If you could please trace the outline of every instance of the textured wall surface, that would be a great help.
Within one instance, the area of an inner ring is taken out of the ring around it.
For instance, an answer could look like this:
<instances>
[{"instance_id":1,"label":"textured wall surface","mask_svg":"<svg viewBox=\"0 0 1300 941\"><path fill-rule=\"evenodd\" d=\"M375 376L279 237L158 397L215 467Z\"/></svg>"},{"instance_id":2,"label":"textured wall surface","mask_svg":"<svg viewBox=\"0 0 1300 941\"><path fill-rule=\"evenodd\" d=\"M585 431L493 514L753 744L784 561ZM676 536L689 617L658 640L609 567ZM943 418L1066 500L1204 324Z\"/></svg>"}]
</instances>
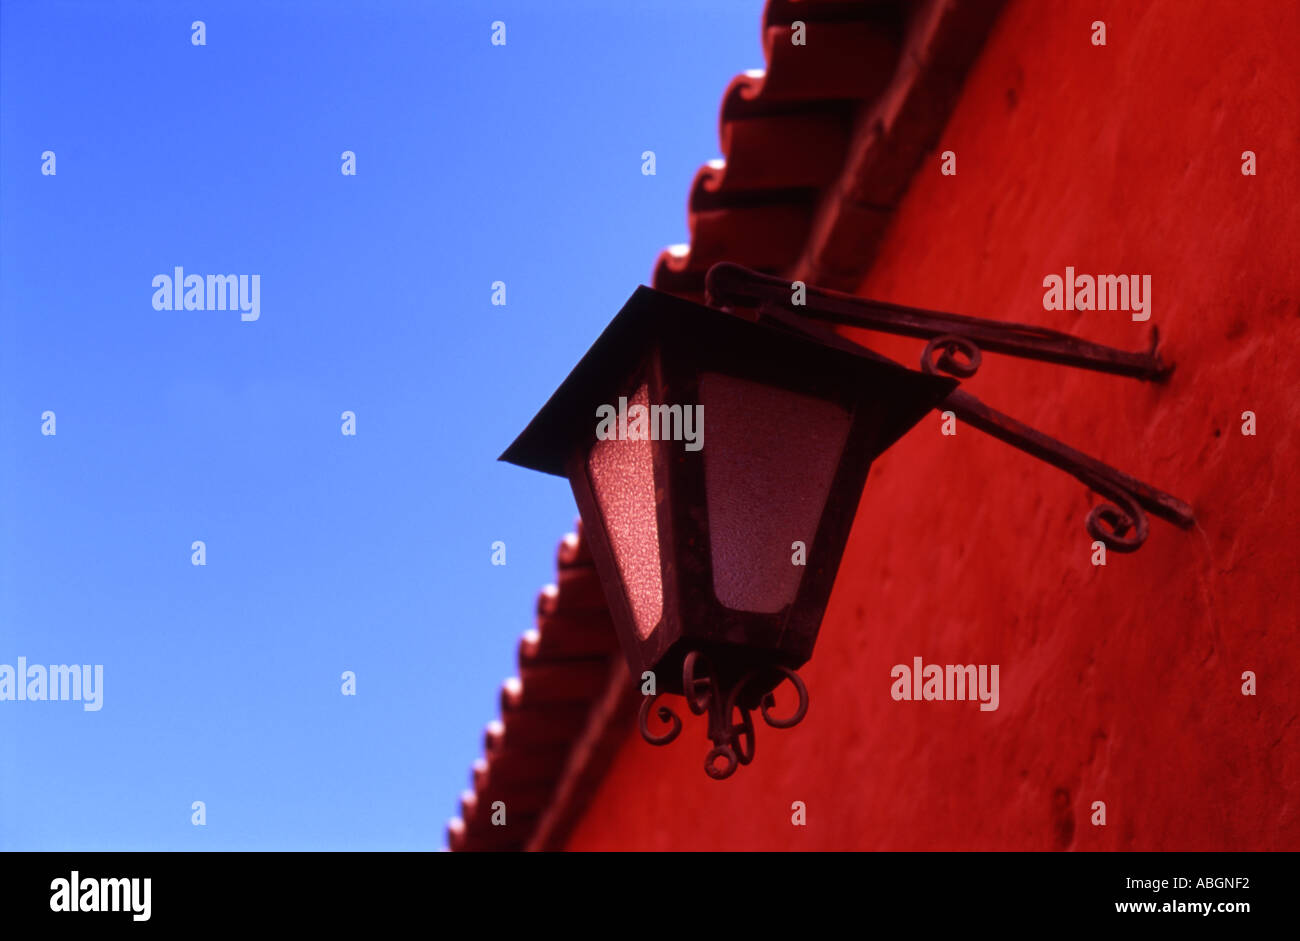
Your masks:
<instances>
[{"instance_id":1,"label":"textured wall surface","mask_svg":"<svg viewBox=\"0 0 1300 941\"><path fill-rule=\"evenodd\" d=\"M1295 380L1300 332L1300 88L1294 46L1300 31L1300 7L1293 3L1036 3L1010 2L974 69L940 146L915 179L861 293L885 300L1051 326L1124 348L1143 349L1153 323L1178 370L1164 387L991 355L966 387L993 405L1192 503L1200 525L1186 532L1153 518L1145 547L1094 567L1083 519L1095 499L1074 479L963 426L946 438L933 414L874 465L814 657L803 670L812 705L804 724L786 732L759 725L755 763L721 783L704 777L704 720L692 716L675 744L656 749L630 736L569 844L570 849L939 849L1058 850L1300 849L1300 694L1296 683L1300 521ZM1041 279L1070 265L1080 272L1152 275L1152 319L1141 325L1122 312L1043 311ZM928 663L1000 664L1000 709L983 713L973 702L894 702L889 669L916 656ZM872 347L914 366L922 343L862 334ZM940 176L938 150L956 151L958 175ZM1243 150L1257 153L1258 176L1241 175ZM1091 22L1107 24L1107 46L1091 45ZM1257 413L1258 435L1240 433L1245 409ZM1241 673L1258 675L1258 696L1243 696ZM1106 802L1106 827L1091 825L1091 804ZM793 801L806 803L807 826L791 825Z\"/></svg>"}]
</instances>

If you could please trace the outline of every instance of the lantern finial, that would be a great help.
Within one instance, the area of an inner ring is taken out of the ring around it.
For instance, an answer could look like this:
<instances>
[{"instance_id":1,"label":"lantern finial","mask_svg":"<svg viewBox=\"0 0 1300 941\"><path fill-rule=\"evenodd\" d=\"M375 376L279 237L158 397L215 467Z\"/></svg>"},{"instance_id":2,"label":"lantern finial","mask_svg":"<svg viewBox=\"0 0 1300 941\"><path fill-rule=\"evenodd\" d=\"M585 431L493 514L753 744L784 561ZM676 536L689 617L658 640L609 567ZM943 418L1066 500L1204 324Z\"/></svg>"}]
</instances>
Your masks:
<instances>
[{"instance_id":1,"label":"lantern finial","mask_svg":"<svg viewBox=\"0 0 1300 941\"><path fill-rule=\"evenodd\" d=\"M752 761L755 747L754 727L751 713L756 701L764 720L771 727L785 729L798 724L806 714L809 701L806 687L796 672L786 667L777 665L747 672L735 681L724 683L703 653L692 650L683 660L683 691L690 711L697 715L708 714L708 735L714 746L705 758L705 770L710 777L719 780L729 777L739 765L747 765ZM668 731L657 735L649 730L648 720L659 695L645 697L640 710L639 728L646 741L654 745L666 745L678 738L682 728L681 719L667 706L658 706L657 715L660 721L670 723ZM795 688L799 698L798 706L790 717L776 718L769 712L775 705L773 679L778 683L787 678ZM737 709L740 714L740 723L732 722Z\"/></svg>"}]
</instances>

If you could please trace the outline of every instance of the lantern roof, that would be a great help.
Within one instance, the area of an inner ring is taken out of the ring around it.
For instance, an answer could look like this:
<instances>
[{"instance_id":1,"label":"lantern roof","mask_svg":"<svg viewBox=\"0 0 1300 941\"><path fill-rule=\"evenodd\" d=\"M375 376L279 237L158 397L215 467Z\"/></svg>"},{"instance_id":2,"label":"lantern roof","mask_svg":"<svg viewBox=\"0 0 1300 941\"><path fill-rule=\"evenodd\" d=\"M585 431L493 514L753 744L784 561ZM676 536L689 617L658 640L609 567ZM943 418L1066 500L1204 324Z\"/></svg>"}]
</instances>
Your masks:
<instances>
[{"instance_id":1,"label":"lantern roof","mask_svg":"<svg viewBox=\"0 0 1300 941\"><path fill-rule=\"evenodd\" d=\"M734 354L751 350L756 358L779 349L782 363L800 361L839 370L846 378L889 393L875 404L886 416L877 443L880 451L890 446L958 383L954 379L915 371L844 339L832 331L786 318L755 321L728 311L699 304L644 286L639 287L521 434L500 457L501 461L563 477L568 459L592 434L596 424L596 408L618 395L654 348L688 348L694 356L707 358L711 352Z\"/></svg>"}]
</instances>

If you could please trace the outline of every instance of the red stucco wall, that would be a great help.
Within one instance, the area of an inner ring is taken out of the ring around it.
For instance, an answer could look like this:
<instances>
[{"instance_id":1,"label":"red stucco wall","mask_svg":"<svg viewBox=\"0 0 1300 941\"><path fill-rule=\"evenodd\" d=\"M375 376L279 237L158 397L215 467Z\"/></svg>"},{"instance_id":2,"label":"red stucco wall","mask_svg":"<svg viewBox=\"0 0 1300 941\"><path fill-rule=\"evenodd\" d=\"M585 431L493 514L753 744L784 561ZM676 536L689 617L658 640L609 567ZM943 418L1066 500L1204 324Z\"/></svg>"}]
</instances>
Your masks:
<instances>
[{"instance_id":1,"label":"red stucco wall","mask_svg":"<svg viewBox=\"0 0 1300 941\"><path fill-rule=\"evenodd\" d=\"M1295 394L1300 297L1299 6L1292 2L1013 2L989 38L938 149L957 152L958 176L941 177L937 150L913 183L862 293L885 300L1048 325L1126 348L1143 348L1149 327L1120 312L1044 312L1042 278L1072 265L1081 272L1152 274L1153 316L1178 371L1165 387L989 355L967 388L991 403L1192 503L1200 526L1188 533L1153 518L1146 547L1094 568L1083 519L1094 498L1072 478L964 427L944 438L935 414L874 465L814 658L803 670L813 704L803 725L785 732L759 725L755 763L722 783L704 777L704 720L692 717L674 745L656 749L630 736L569 844L571 849L1300 849L1300 694L1297 690L1298 413ZM1000 709L982 713L974 703L894 702L889 669L915 656L931 662L1000 664ZM874 347L914 366L921 343L868 337ZM1107 47L1090 45L1090 23L1107 22ZM1241 152L1257 152L1258 176L1241 175ZM1258 436L1241 435L1243 410L1257 412ZM1241 673L1258 675L1258 696L1242 696ZM1107 803L1107 826L1089 823L1095 800ZM791 825L793 801L806 802L807 826Z\"/></svg>"}]
</instances>

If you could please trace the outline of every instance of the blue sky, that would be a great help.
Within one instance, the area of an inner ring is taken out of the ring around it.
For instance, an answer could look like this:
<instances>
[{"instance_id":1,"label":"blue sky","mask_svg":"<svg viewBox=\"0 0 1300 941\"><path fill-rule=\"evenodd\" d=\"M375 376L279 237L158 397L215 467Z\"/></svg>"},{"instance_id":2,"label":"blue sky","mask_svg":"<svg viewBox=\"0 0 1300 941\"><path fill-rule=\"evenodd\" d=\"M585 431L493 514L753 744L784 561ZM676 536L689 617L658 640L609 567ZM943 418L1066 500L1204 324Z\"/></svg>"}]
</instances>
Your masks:
<instances>
[{"instance_id":1,"label":"blue sky","mask_svg":"<svg viewBox=\"0 0 1300 941\"><path fill-rule=\"evenodd\" d=\"M4 0L0 5L0 645L0 664L103 664L103 709L93 713L72 702L0 702L0 849L439 849L463 788L541 586L553 578L555 546L576 515L567 483L495 461L650 269L661 246L687 240L684 203L696 167L716 155L720 93L736 71L761 66L760 2L344 3ZM243 323L237 311L153 310L153 277L179 266L193 274L260 274L260 319ZM656 151L657 176L641 175L641 152ZM507 565L491 566L492 541L507 543ZM506 46L490 45L492 21L506 22ZM357 696L341 695L343 670L356 672ZM191 21L205 21L206 46L191 45ZM341 175L342 151L355 151L357 176ZM206 802L207 826L191 825L193 801ZM506 282L506 307L490 304L495 280ZM206 566L191 565L193 541L206 542ZM356 436L341 434L343 410L356 413ZM40 173L45 150L55 152L56 176ZM55 436L41 434L45 411L55 412Z\"/></svg>"}]
</instances>

